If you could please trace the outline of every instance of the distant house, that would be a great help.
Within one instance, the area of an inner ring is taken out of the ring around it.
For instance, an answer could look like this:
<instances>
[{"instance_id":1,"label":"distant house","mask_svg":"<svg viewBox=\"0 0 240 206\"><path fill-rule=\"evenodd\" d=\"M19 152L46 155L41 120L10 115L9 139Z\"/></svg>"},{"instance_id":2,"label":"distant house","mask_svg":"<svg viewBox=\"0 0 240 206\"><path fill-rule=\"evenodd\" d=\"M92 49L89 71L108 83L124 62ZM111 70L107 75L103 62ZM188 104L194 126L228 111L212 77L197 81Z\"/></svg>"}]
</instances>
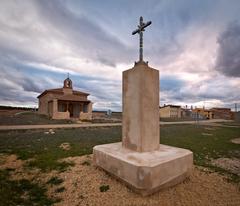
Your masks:
<instances>
[{"instance_id":1,"label":"distant house","mask_svg":"<svg viewBox=\"0 0 240 206\"><path fill-rule=\"evenodd\" d=\"M213 114L213 118L216 119L229 119L227 120L233 119L233 113L230 108L212 108L211 111Z\"/></svg>"},{"instance_id":2,"label":"distant house","mask_svg":"<svg viewBox=\"0 0 240 206\"><path fill-rule=\"evenodd\" d=\"M40 114L44 114L49 116L53 119L69 119L73 118L83 120L91 120L92 118L92 102L86 97L90 94L79 91L73 90L71 78L68 78L64 80L63 88L52 89L46 90L37 97L39 100L39 106L38 111Z\"/></svg>"},{"instance_id":3,"label":"distant house","mask_svg":"<svg viewBox=\"0 0 240 206\"><path fill-rule=\"evenodd\" d=\"M240 111L238 112L234 112L234 120L238 122L240 122Z\"/></svg>"},{"instance_id":4,"label":"distant house","mask_svg":"<svg viewBox=\"0 0 240 206\"><path fill-rule=\"evenodd\" d=\"M211 110L203 108L196 108L192 110L192 114L194 118L195 117L202 119L211 119L213 118L213 114Z\"/></svg>"},{"instance_id":5,"label":"distant house","mask_svg":"<svg viewBox=\"0 0 240 206\"><path fill-rule=\"evenodd\" d=\"M176 105L164 105L164 106L159 108L160 119L161 118L181 118L181 107Z\"/></svg>"},{"instance_id":6,"label":"distant house","mask_svg":"<svg viewBox=\"0 0 240 206\"><path fill-rule=\"evenodd\" d=\"M192 116L192 110L187 108L181 108L181 118L191 118Z\"/></svg>"}]
</instances>

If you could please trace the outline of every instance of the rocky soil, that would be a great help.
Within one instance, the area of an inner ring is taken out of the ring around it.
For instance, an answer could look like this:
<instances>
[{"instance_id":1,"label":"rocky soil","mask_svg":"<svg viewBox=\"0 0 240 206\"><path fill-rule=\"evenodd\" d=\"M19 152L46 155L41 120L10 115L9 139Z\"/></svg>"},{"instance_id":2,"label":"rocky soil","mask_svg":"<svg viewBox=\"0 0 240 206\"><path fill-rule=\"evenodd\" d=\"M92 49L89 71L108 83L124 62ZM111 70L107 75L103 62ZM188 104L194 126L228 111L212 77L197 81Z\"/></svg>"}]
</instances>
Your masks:
<instances>
[{"instance_id":1,"label":"rocky soil","mask_svg":"<svg viewBox=\"0 0 240 206\"><path fill-rule=\"evenodd\" d=\"M8 168L15 168L17 172L15 175L13 172L13 178L26 178L47 185L48 191L49 197L60 198L63 200L55 204L57 206L67 206L65 205L77 206L96 205L113 206L117 205L140 206L148 205L153 206L177 206L182 205L186 206L195 205L199 206L230 205L234 206L240 205L240 192L239 185L228 182L224 176L211 172L205 168L195 167L190 177L180 184L176 186L156 193L147 197L143 197L133 192L123 184L100 169L95 167L92 162L92 155L88 155L79 157L71 157L64 160L75 162L75 166L70 167L67 171L60 173L56 171L53 171L49 173L42 173L38 170L27 171L23 168L24 162L16 159L16 157L11 155L12 156L5 157L5 160L1 162L1 169ZM45 183L53 176L63 179L63 182L58 185L48 185ZM65 188L60 192L56 192L56 188Z\"/></svg>"},{"instance_id":2,"label":"rocky soil","mask_svg":"<svg viewBox=\"0 0 240 206\"><path fill-rule=\"evenodd\" d=\"M162 205L167 206L174 205L204 205L202 206L211 205L240 205L240 191L237 185L228 182L224 177L214 173L212 173L203 168L195 167L190 178L184 181L183 183L171 188L159 192L148 197L143 197L133 192L120 182L110 176L102 170L94 167L92 164L92 156L84 156L82 157L78 157L68 158L67 160L75 162L75 166L60 175L64 180L63 185L67 190L59 196L63 199L63 200L55 205L61 206L66 205L110 205L154 205ZM109 186L109 190L105 192L100 191L100 186ZM85 164L87 162L90 164Z\"/></svg>"}]
</instances>

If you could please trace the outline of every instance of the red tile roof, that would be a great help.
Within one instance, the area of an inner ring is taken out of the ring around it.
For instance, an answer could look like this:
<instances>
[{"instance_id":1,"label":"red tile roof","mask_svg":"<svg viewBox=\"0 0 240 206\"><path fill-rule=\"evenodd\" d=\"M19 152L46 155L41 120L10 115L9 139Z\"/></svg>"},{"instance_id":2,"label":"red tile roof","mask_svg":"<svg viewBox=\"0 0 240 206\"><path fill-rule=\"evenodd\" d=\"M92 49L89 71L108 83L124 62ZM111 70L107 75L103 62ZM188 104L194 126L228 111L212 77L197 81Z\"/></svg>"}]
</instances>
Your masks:
<instances>
[{"instance_id":1,"label":"red tile roof","mask_svg":"<svg viewBox=\"0 0 240 206\"><path fill-rule=\"evenodd\" d=\"M46 90L37 97L38 98L42 97L43 96L48 93L51 93L60 94L64 95L63 88L55 88L57 89L52 89ZM81 95L88 96L89 94L84 92L73 90L73 94L70 95L76 96Z\"/></svg>"}]
</instances>

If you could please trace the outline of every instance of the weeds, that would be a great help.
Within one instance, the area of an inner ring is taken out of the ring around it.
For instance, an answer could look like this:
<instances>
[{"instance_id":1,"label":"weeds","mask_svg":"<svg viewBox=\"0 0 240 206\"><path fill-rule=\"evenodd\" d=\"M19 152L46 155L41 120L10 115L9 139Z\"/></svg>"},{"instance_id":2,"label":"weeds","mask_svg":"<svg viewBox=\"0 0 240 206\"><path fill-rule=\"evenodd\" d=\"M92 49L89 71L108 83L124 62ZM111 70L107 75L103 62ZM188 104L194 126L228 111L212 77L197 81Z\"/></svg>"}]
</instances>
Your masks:
<instances>
[{"instance_id":1,"label":"weeds","mask_svg":"<svg viewBox=\"0 0 240 206\"><path fill-rule=\"evenodd\" d=\"M58 201L53 199L49 199L46 194L47 189L46 188L35 183L33 183L26 179L16 180L11 180L10 177L9 172L6 170L0 170L0 198L1 196L0 206L13 205L21 205L28 206L35 205L39 206L46 205L46 206L51 205Z\"/></svg>"},{"instance_id":2,"label":"weeds","mask_svg":"<svg viewBox=\"0 0 240 206\"><path fill-rule=\"evenodd\" d=\"M74 164L70 162L58 161L64 158L91 154L94 145L104 144L121 141L121 127L110 127L106 128L88 128L66 129L57 129L55 133L50 136L44 134L44 130L35 130L1 131L0 136L0 153L5 154L15 154L22 160L31 159L25 166L26 171L33 167L40 168L43 172L53 170L63 171ZM239 137L240 132L240 128L220 127L215 127L211 132L212 136L203 136L202 133L208 133L209 127L206 131L205 126L185 125L166 125L161 126L160 135L161 144L164 144L189 149L194 153L194 164L209 168L214 171L227 175L233 181L239 183L240 177L230 173L226 170L211 165L209 160L222 157L233 158L240 158L240 145L232 143L231 139ZM0 206L5 205L50 205L58 200L49 199L46 195L46 188L38 184L32 183L25 179L17 181L13 180L9 177L10 170L0 170ZM71 150L63 150L58 147L64 142L68 142L71 146ZM49 184L57 185L62 183L60 179L56 177L49 180ZM109 185L103 185L98 188L102 192L109 190ZM81 164L88 166L92 163L88 159ZM60 186L59 191L63 190Z\"/></svg>"},{"instance_id":3,"label":"weeds","mask_svg":"<svg viewBox=\"0 0 240 206\"><path fill-rule=\"evenodd\" d=\"M105 192L109 190L110 189L109 185L101 185L99 188L100 192Z\"/></svg>"},{"instance_id":4,"label":"weeds","mask_svg":"<svg viewBox=\"0 0 240 206\"><path fill-rule=\"evenodd\" d=\"M47 184L54 185L58 185L62 183L63 181L63 179L56 177L58 176L54 176L52 177L48 180Z\"/></svg>"}]
</instances>

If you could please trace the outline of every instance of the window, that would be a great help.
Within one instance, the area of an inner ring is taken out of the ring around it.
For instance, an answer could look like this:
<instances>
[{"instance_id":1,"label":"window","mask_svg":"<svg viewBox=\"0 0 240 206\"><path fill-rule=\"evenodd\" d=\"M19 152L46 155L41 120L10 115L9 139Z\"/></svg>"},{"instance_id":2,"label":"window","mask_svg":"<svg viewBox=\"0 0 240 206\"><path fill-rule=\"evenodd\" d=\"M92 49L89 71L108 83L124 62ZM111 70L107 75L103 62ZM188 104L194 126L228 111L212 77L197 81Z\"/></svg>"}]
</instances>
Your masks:
<instances>
[{"instance_id":1,"label":"window","mask_svg":"<svg viewBox=\"0 0 240 206\"><path fill-rule=\"evenodd\" d=\"M66 112L67 110L67 104L65 103L59 103L58 106L58 111L61 112Z\"/></svg>"},{"instance_id":2,"label":"window","mask_svg":"<svg viewBox=\"0 0 240 206\"><path fill-rule=\"evenodd\" d=\"M83 107L83 112L86 113L88 112L88 105L84 104Z\"/></svg>"}]
</instances>

